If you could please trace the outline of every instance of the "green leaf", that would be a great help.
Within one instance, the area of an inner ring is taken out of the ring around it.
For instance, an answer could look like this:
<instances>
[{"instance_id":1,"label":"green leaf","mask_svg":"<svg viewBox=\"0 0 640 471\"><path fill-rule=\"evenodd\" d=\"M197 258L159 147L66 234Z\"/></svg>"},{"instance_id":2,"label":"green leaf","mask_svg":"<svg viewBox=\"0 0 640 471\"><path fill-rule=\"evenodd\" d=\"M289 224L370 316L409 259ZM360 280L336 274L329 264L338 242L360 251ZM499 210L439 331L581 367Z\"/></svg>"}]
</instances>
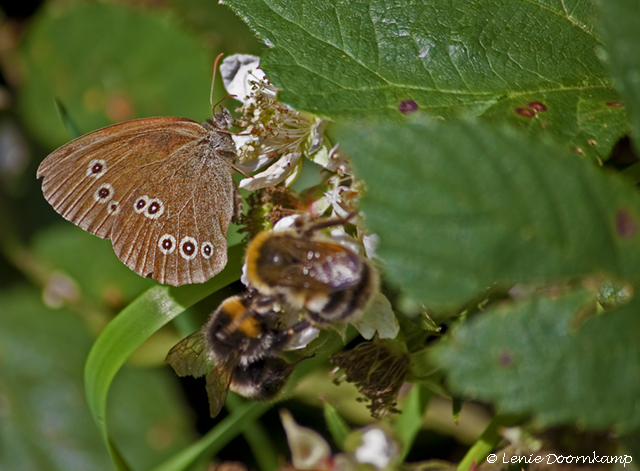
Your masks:
<instances>
[{"instance_id":1,"label":"green leaf","mask_svg":"<svg viewBox=\"0 0 640 471\"><path fill-rule=\"evenodd\" d=\"M232 407L233 412L197 442L182 451L152 471L184 471L201 456L215 454L220 450L233 438L238 434L252 427L255 421L273 405L267 402L247 401L237 407ZM302 377L313 371L317 371L321 365L328 363L325 355L319 355L302 362L292 375L289 384L296 383ZM333 347L338 347L336 342Z\"/></svg>"},{"instance_id":2,"label":"green leaf","mask_svg":"<svg viewBox=\"0 0 640 471\"><path fill-rule=\"evenodd\" d=\"M110 406L107 415L113 440L134 470L144 470L161 463L193 442L196 436L192 429L192 422L189 409L183 400L183 392L173 374L167 369L131 367L124 367L114 381L109 400ZM82 386L82 381L79 377L78 386Z\"/></svg>"},{"instance_id":3,"label":"green leaf","mask_svg":"<svg viewBox=\"0 0 640 471\"><path fill-rule=\"evenodd\" d=\"M64 308L54 311L43 306L37 290L24 287L16 287L0 293L1 314L0 318L0 379L4 418L0 422L0 469L43 469L59 471L110 470L107 456L92 423L82 397L82 361L90 347L91 339L80 318ZM84 456L84 463L74 462L72 456Z\"/></svg>"},{"instance_id":4,"label":"green leaf","mask_svg":"<svg viewBox=\"0 0 640 471\"><path fill-rule=\"evenodd\" d=\"M629 114L635 138L636 150L639 146L638 139L640 135L640 56L638 52L638 44L640 44L640 31L637 20L640 16L640 3L634 0L600 0L600 18L599 25L605 39L606 62L611 71Z\"/></svg>"},{"instance_id":5,"label":"green leaf","mask_svg":"<svg viewBox=\"0 0 640 471\"><path fill-rule=\"evenodd\" d=\"M632 430L640 425L640 411L637 406L640 387L640 358L637 347L637 334L640 330L639 301L633 300L630 304L611 312L595 315L595 297L593 293L578 290L556 298L534 298L521 303L501 306L478 315L458 328L434 349L434 360L448 371L449 384L457 391L470 398L494 402L502 414L534 414L540 423L547 426L577 422L582 428L601 429L616 426L623 430Z\"/></svg>"},{"instance_id":6,"label":"green leaf","mask_svg":"<svg viewBox=\"0 0 640 471\"><path fill-rule=\"evenodd\" d=\"M334 120L359 117L404 119L400 109L418 106L418 113L447 118L464 115L480 116L493 123L509 123L537 135L551 135L575 150L595 158L605 159L618 138L628 131L628 124L622 108L606 106L620 99L608 80L608 72L595 54L603 43L594 32L595 12L591 1L553 2L549 1L525 2L518 0L402 0L391 3L380 0L368 2L342 2L286 0L225 0L271 48L263 57L262 66L272 82L283 90L279 97L297 109L309 111Z\"/></svg>"},{"instance_id":7,"label":"green leaf","mask_svg":"<svg viewBox=\"0 0 640 471\"><path fill-rule=\"evenodd\" d=\"M187 469L200 457L206 454L211 455L215 454L223 448L227 443L255 421L268 410L271 405L263 402L252 401L254 402L247 402L237 409L218 424L197 442L186 448L159 466L153 469L153 471L183 471Z\"/></svg>"},{"instance_id":8,"label":"green leaf","mask_svg":"<svg viewBox=\"0 0 640 471\"><path fill-rule=\"evenodd\" d=\"M252 455L256 461L260 471L276 471L279 467L278 458L275 447L266 429L256 420L246 426L243 432L243 436L249 446ZM246 402L242 397L234 393L230 392L227 397L225 406L230 413L240 409Z\"/></svg>"},{"instance_id":9,"label":"green leaf","mask_svg":"<svg viewBox=\"0 0 640 471\"><path fill-rule=\"evenodd\" d=\"M344 449L345 440L351 431L351 430L344 418L339 413L337 409L328 401L323 403L323 410L326 424L333 439L337 446L342 450Z\"/></svg>"},{"instance_id":10,"label":"green leaf","mask_svg":"<svg viewBox=\"0 0 640 471\"><path fill-rule=\"evenodd\" d=\"M43 306L39 291L23 286L14 286L0 292L0 386L3 408L0 424L0 469L14 470L85 471L112 471L113 467L83 397L83 362L91 347L92 337L81 317L65 308L54 310ZM118 378L111 398L118 407L110 409L110 421L115 442L123 445L123 451L137 469L146 469L182 449L190 439L190 421L181 403L175 381L165 371L127 368Z\"/></svg>"},{"instance_id":11,"label":"green leaf","mask_svg":"<svg viewBox=\"0 0 640 471\"><path fill-rule=\"evenodd\" d=\"M521 423L522 419L519 417L497 415L492 420L480 437L468 451L455 469L458 471L467 471L475 468L483 462L488 453L494 449L503 438L499 430L504 427L512 427Z\"/></svg>"},{"instance_id":12,"label":"green leaf","mask_svg":"<svg viewBox=\"0 0 640 471\"><path fill-rule=\"evenodd\" d=\"M362 201L368 227L381 238L377 254L386 262L387 272L409 295L435 309L459 307L492 286L507 288L515 282L556 281L571 277L605 272L619 275L621 279L638 280L638 222L640 218L640 197L626 182L552 145L533 140L510 130L498 131L478 123L462 122L456 124L436 123L343 126L339 133L341 148L350 154L357 171L369 188Z\"/></svg>"},{"instance_id":13,"label":"green leaf","mask_svg":"<svg viewBox=\"0 0 640 471\"><path fill-rule=\"evenodd\" d=\"M177 287L157 286L148 290L123 310L104 330L93 345L85 366L85 389L90 410L115 462L119 461L118 452L112 443L105 419L107 396L113 378L129 356L151 335L187 308L211 293L225 286L239 277L243 247L238 245L229 248L229 261L224 270L207 283Z\"/></svg>"},{"instance_id":14,"label":"green leaf","mask_svg":"<svg viewBox=\"0 0 640 471\"><path fill-rule=\"evenodd\" d=\"M200 42L212 53L212 57L222 52L229 54L243 53L248 54L259 54L265 47L254 36L248 26L244 23L227 7L208 0L169 0L168 5L177 18L194 32L198 34Z\"/></svg>"},{"instance_id":15,"label":"green leaf","mask_svg":"<svg viewBox=\"0 0 640 471\"><path fill-rule=\"evenodd\" d=\"M83 133L120 121L147 116L174 115L203 120L211 116L209 98L213 60L195 40L166 15L160 15L119 4L78 2L58 5L46 4L33 20L19 50L24 81L19 90L19 111L35 136L48 147L57 147L70 139L56 112L55 99L64 104L72 121L78 124Z\"/></svg>"},{"instance_id":16,"label":"green leaf","mask_svg":"<svg viewBox=\"0 0 640 471\"><path fill-rule=\"evenodd\" d=\"M63 273L78 285L83 296L98 306L121 307L127 304L146 289L157 284L154 280L139 276L120 261L115 254L110 240L100 239L69 223L62 222L37 232L32 244L35 256L42 262Z\"/></svg>"},{"instance_id":17,"label":"green leaf","mask_svg":"<svg viewBox=\"0 0 640 471\"><path fill-rule=\"evenodd\" d=\"M430 401L433 396L432 392L419 384L414 384L409 394L403 403L401 412L394 422L393 426L395 434L399 439L402 446L402 452L400 456L399 462L403 462L409 452L418 433L421 429L424 423L425 412Z\"/></svg>"}]
</instances>

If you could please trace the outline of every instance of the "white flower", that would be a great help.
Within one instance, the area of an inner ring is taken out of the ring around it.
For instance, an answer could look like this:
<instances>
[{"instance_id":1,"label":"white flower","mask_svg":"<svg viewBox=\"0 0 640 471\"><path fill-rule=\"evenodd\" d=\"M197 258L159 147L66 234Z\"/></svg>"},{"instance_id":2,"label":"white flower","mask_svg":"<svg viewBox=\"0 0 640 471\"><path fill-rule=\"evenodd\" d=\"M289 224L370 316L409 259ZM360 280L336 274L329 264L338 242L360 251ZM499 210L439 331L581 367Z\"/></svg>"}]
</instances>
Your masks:
<instances>
[{"instance_id":1,"label":"white flower","mask_svg":"<svg viewBox=\"0 0 640 471\"><path fill-rule=\"evenodd\" d=\"M396 440L388 433L380 427L373 426L365 428L361 432L361 445L354 451L354 456L357 462L369 464L378 470L386 469L399 455L399 446Z\"/></svg>"},{"instance_id":2,"label":"white flower","mask_svg":"<svg viewBox=\"0 0 640 471\"><path fill-rule=\"evenodd\" d=\"M364 234L362 237L362 241L365 251L366 256L370 259L376 257L376 250L379 243L379 235L375 234Z\"/></svg>"},{"instance_id":3,"label":"white flower","mask_svg":"<svg viewBox=\"0 0 640 471\"><path fill-rule=\"evenodd\" d=\"M262 188L274 186L290 177L295 180L301 170L301 161L299 160L302 154L297 152L284 155L264 171L252 177L241 180L238 187L249 190L256 190Z\"/></svg>"},{"instance_id":4,"label":"white flower","mask_svg":"<svg viewBox=\"0 0 640 471\"><path fill-rule=\"evenodd\" d=\"M286 350L289 351L297 350L305 348L306 346L314 340L319 337L320 331L317 327L309 326L300 332L295 334L288 343ZM289 325L293 325L293 323L289 323Z\"/></svg>"},{"instance_id":5,"label":"white flower","mask_svg":"<svg viewBox=\"0 0 640 471\"><path fill-rule=\"evenodd\" d=\"M317 152L309 158L313 161L324 168L341 176L345 175L349 175L352 173L350 165L344 156L338 152L338 144L337 144L327 151L327 147L319 147Z\"/></svg>"},{"instance_id":6,"label":"white flower","mask_svg":"<svg viewBox=\"0 0 640 471\"><path fill-rule=\"evenodd\" d=\"M361 253L362 249L361 245L352 237L345 232L344 226L337 226L332 228L330 232L332 238L339 244L353 252L357 254Z\"/></svg>"},{"instance_id":7,"label":"white flower","mask_svg":"<svg viewBox=\"0 0 640 471\"><path fill-rule=\"evenodd\" d=\"M392 309L391 303L385 295L380 292L378 292L365 312L356 320L352 322L354 326L364 338L368 340L372 339L377 330L380 339L393 339L399 334L399 323Z\"/></svg>"},{"instance_id":8,"label":"white flower","mask_svg":"<svg viewBox=\"0 0 640 471\"><path fill-rule=\"evenodd\" d=\"M321 435L311 429L298 425L289 411L282 409L280 413L281 420L286 433L287 439L292 457L292 463L295 468L299 470L314 470L331 468L328 464L331 460L331 450L328 444Z\"/></svg>"},{"instance_id":9,"label":"white flower","mask_svg":"<svg viewBox=\"0 0 640 471\"><path fill-rule=\"evenodd\" d=\"M252 95L256 82L267 80L264 73L259 67L260 63L260 58L256 56L240 54L225 57L220 67L220 72L226 89L229 94L234 96L244 104L252 100ZM275 87L271 86L263 91L275 97L277 94Z\"/></svg>"},{"instance_id":10,"label":"white flower","mask_svg":"<svg viewBox=\"0 0 640 471\"><path fill-rule=\"evenodd\" d=\"M296 111L278 102L276 98L277 89L269 83L264 74L259 68L260 59L254 56L242 55L234 55L226 58L220 68L223 81L228 92L235 95L243 104L237 111L242 114L238 121L238 125L243 131L240 135L232 136L236 144L239 166L248 171L255 171L275 159L280 158L268 170L240 182L240 187L252 190L275 185L283 181L288 185L293 182L300 172L301 164L294 165L302 154L309 155L318 150L323 143L322 128L322 120L312 115Z\"/></svg>"},{"instance_id":11,"label":"white flower","mask_svg":"<svg viewBox=\"0 0 640 471\"><path fill-rule=\"evenodd\" d=\"M272 230L279 231L287 229L293 226L295 222L301 215L295 214L291 215L287 216L281 218L277 221L275 223Z\"/></svg>"},{"instance_id":12,"label":"white flower","mask_svg":"<svg viewBox=\"0 0 640 471\"><path fill-rule=\"evenodd\" d=\"M361 194L360 185L356 179L352 180L351 186L345 186L340 184L343 179L337 175L333 175L328 181L330 188L324 195L332 208L334 216L345 219L357 212L358 205ZM359 225L358 217L350 219L352 223Z\"/></svg>"}]
</instances>

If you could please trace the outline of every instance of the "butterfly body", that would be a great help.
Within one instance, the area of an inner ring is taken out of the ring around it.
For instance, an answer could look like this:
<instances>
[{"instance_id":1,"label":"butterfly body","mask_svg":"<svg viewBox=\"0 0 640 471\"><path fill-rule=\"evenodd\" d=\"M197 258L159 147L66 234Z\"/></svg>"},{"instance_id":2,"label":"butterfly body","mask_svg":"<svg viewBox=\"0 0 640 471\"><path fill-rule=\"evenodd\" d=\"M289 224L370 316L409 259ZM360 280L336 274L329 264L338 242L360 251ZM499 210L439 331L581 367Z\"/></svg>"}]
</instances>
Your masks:
<instances>
[{"instance_id":1,"label":"butterfly body","mask_svg":"<svg viewBox=\"0 0 640 471\"><path fill-rule=\"evenodd\" d=\"M58 213L83 229L102 238L111 239L115 253L125 264L140 275L153 277L162 283L174 285L204 282L219 272L226 264L226 232L231 221L237 219L241 212L241 200L232 176L231 163L235 155L235 147L227 129L230 118L228 112L217 114L202 125L189 119L168 117L146 118L109 126L82 136L54 151L40 165L37 176L43 178L43 194Z\"/></svg>"}]
</instances>

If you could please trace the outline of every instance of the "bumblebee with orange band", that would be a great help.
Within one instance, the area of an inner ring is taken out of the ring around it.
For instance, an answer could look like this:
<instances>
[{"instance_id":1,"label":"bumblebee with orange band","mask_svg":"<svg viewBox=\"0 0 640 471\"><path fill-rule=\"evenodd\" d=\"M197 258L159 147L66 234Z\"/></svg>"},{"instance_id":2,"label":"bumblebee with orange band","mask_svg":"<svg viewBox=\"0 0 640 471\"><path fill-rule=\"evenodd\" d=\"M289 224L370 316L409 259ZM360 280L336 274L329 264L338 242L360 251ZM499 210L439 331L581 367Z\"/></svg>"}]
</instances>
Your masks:
<instances>
[{"instance_id":1,"label":"bumblebee with orange band","mask_svg":"<svg viewBox=\"0 0 640 471\"><path fill-rule=\"evenodd\" d=\"M212 314L208 322L197 332L184 339L171 349L166 359L179 376L206 376L206 387L209 399L211 416L215 417L223 407L229 389L251 399L266 401L272 400L283 388L298 362L290 363L277 357L287 346L295 334L309 326L309 322L304 320L288 328L279 327L281 312L274 297L262 295L253 289L243 294L226 298Z\"/></svg>"},{"instance_id":2,"label":"bumblebee with orange band","mask_svg":"<svg viewBox=\"0 0 640 471\"><path fill-rule=\"evenodd\" d=\"M346 223L342 218L311 223L299 218L293 228L280 231L262 231L249 243L246 254L247 274L250 281L250 291L225 299L213 313L202 329L174 346L167 356L167 360L179 376L206 376L206 387L209 399L211 416L215 417L223 406L229 389L251 399L267 401L274 399L283 388L298 362L290 363L278 357L291 343L294 336L311 326L311 321L319 325L355 320L368 306L378 287L378 275L368 260L320 233L320 229ZM306 318L287 328L280 326L285 311L307 312L312 321Z\"/></svg>"},{"instance_id":3,"label":"bumblebee with orange band","mask_svg":"<svg viewBox=\"0 0 640 471\"><path fill-rule=\"evenodd\" d=\"M292 228L281 230L270 230L259 233L248 245L245 258L248 278L252 286L263 294L270 296L282 296L287 303L297 309L306 309L315 323L324 324L355 320L368 306L378 287L378 275L369 261L358 254L320 233L319 229L346 223L343 219L326 220L314 223L310 223L299 217Z\"/></svg>"}]
</instances>

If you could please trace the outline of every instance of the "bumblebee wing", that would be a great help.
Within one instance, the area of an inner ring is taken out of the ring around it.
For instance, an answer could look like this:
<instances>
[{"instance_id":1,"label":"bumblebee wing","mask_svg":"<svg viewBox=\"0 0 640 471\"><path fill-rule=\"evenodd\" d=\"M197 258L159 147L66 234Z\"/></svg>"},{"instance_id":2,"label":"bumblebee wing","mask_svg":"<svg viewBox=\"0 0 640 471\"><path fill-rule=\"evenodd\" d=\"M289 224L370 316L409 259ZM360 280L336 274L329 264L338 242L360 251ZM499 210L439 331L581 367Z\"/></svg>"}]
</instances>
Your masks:
<instances>
[{"instance_id":1,"label":"bumblebee wing","mask_svg":"<svg viewBox=\"0 0 640 471\"><path fill-rule=\"evenodd\" d=\"M285 274L280 279L279 284L286 284L288 280L293 280L297 287L300 277L304 278L313 287L320 290L322 286L327 286L335 290L346 289L359 282L363 262L359 256L341 245L327 241L308 240L297 240L295 244L283 245L283 249L294 262L285 267Z\"/></svg>"},{"instance_id":2,"label":"bumblebee wing","mask_svg":"<svg viewBox=\"0 0 640 471\"><path fill-rule=\"evenodd\" d=\"M188 376L199 377L205 375L212 369L212 365L208 358L204 348L204 337L201 330L188 336L173 347L168 354L165 361L170 364L178 376Z\"/></svg>"},{"instance_id":3,"label":"bumblebee wing","mask_svg":"<svg viewBox=\"0 0 640 471\"><path fill-rule=\"evenodd\" d=\"M230 384L231 382L233 369L221 368L214 368L206 375L206 389L209 401L211 418L214 418L218 415L225 403Z\"/></svg>"}]
</instances>

